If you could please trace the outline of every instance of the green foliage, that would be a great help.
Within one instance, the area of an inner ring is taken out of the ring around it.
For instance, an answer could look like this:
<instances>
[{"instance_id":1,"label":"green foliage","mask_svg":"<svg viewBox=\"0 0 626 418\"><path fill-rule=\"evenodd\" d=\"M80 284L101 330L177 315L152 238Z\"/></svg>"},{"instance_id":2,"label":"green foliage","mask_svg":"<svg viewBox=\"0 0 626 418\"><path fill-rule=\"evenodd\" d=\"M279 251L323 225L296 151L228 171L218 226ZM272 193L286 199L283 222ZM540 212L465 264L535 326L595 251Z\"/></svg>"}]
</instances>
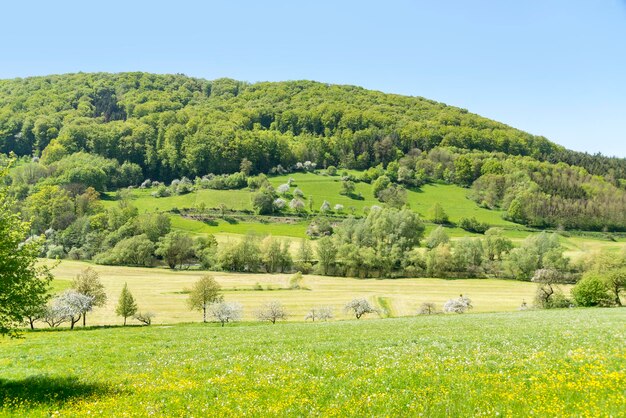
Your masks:
<instances>
[{"instance_id":1,"label":"green foliage","mask_svg":"<svg viewBox=\"0 0 626 418\"><path fill-rule=\"evenodd\" d=\"M191 261L195 254L193 247L194 244L192 239L188 234L181 231L173 231L159 239L155 252L156 255L162 257L171 269L182 268Z\"/></svg>"},{"instance_id":2,"label":"green foliage","mask_svg":"<svg viewBox=\"0 0 626 418\"><path fill-rule=\"evenodd\" d=\"M438 224L449 224L449 219L448 215L443 208L440 203L436 202L430 210L430 218L433 223Z\"/></svg>"},{"instance_id":3,"label":"green foliage","mask_svg":"<svg viewBox=\"0 0 626 418\"><path fill-rule=\"evenodd\" d=\"M576 285L572 290L572 294L577 305L580 306L586 307L602 305L607 305L611 302L608 293L607 283L595 274L586 274Z\"/></svg>"},{"instance_id":4,"label":"green foliage","mask_svg":"<svg viewBox=\"0 0 626 418\"><path fill-rule=\"evenodd\" d=\"M141 234L122 239L109 251L97 255L93 260L99 264L121 265L138 266L151 266L153 262L153 256L155 249L155 245L145 234Z\"/></svg>"},{"instance_id":5,"label":"green foliage","mask_svg":"<svg viewBox=\"0 0 626 418\"><path fill-rule=\"evenodd\" d=\"M489 229L489 225L485 223L478 221L475 217L469 218L464 217L459 220L458 226L463 229L470 232L476 233L483 234Z\"/></svg>"},{"instance_id":6,"label":"green foliage","mask_svg":"<svg viewBox=\"0 0 626 418\"><path fill-rule=\"evenodd\" d=\"M446 233L444 228L440 225L432 231L427 238L425 244L428 248L432 249L440 245L449 243L449 237Z\"/></svg>"},{"instance_id":7,"label":"green foliage","mask_svg":"<svg viewBox=\"0 0 626 418\"><path fill-rule=\"evenodd\" d=\"M16 328L25 318L45 305L52 275L47 268L37 265L37 257L39 252L40 242L37 238L25 242L29 229L29 225L21 220L11 207L13 202L6 195L4 189L0 188L0 335L17 336ZM5 176L5 172L0 168L0 180Z\"/></svg>"},{"instance_id":8,"label":"green foliage","mask_svg":"<svg viewBox=\"0 0 626 418\"><path fill-rule=\"evenodd\" d=\"M120 295L115 311L117 315L123 317L124 321L124 327L126 324L128 317L131 317L137 313L138 308L134 298L132 294L128 288L127 284L125 283Z\"/></svg>"},{"instance_id":9,"label":"green foliage","mask_svg":"<svg viewBox=\"0 0 626 418\"><path fill-rule=\"evenodd\" d=\"M217 283L213 277L209 275L205 275L195 283L189 293L188 304L190 309L195 310L202 310L203 314L203 322L207 323L207 310L211 304L222 301L222 297L220 293L221 286Z\"/></svg>"}]
</instances>

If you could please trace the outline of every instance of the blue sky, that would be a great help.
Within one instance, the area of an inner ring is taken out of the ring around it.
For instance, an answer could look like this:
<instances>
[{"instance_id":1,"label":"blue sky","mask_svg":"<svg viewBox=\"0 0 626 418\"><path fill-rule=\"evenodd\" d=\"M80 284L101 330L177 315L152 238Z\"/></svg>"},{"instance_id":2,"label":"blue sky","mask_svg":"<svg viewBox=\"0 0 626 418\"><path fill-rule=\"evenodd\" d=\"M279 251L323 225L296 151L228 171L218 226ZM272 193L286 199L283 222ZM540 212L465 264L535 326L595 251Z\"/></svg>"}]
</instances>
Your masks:
<instances>
[{"instance_id":1,"label":"blue sky","mask_svg":"<svg viewBox=\"0 0 626 418\"><path fill-rule=\"evenodd\" d=\"M421 96L458 106L547 138L573 149L626 157L626 0L530 0L517 2L497 0L383 1L379 2L359 1L195 1L179 0L175 2L112 0L107 2L23 0L3 3L0 30L0 78L84 71L145 71L161 73L179 73L211 79L225 76L247 81L309 79L333 83L352 84L387 92Z\"/></svg>"}]
</instances>

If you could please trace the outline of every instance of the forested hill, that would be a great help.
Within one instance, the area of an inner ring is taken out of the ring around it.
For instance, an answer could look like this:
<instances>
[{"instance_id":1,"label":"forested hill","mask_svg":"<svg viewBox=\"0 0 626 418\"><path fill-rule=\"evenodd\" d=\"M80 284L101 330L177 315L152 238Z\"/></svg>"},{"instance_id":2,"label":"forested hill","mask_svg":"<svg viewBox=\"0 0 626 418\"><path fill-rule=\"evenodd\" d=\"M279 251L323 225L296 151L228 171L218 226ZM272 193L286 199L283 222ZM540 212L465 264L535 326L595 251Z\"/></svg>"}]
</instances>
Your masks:
<instances>
[{"instance_id":1,"label":"forested hill","mask_svg":"<svg viewBox=\"0 0 626 418\"><path fill-rule=\"evenodd\" d=\"M547 140L454 107L422 98L387 94L351 86L331 85L308 81L248 83L227 79L210 81L179 75L159 75L144 73L80 73L0 81L0 153L14 152L19 155L41 155L49 164L75 152L83 151L139 165L145 177L167 181L182 176L201 176L208 173L228 173L238 171L243 158L251 160L253 172L267 172L278 166L289 167L299 161L312 161L321 166L335 165L347 168L364 169L397 160L415 150L428 151L436 147L451 147L532 157L538 160L582 166L590 173L604 176L617 184L617 179L626 178L626 160L570 151Z\"/></svg>"}]
</instances>

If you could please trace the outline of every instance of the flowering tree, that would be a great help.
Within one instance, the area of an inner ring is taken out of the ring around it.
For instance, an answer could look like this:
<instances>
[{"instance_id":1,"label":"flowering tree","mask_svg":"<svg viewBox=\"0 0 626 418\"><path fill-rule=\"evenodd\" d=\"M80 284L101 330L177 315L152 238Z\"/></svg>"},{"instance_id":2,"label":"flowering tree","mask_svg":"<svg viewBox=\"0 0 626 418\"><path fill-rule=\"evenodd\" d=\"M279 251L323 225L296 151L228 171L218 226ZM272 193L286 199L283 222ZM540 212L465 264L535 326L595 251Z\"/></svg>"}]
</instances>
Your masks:
<instances>
[{"instance_id":1,"label":"flowering tree","mask_svg":"<svg viewBox=\"0 0 626 418\"><path fill-rule=\"evenodd\" d=\"M237 321L241 318L242 314L242 308L240 304L237 303L222 302L216 303L210 306L209 311L209 315L218 322L220 322L222 327L229 322L233 322Z\"/></svg>"},{"instance_id":2,"label":"flowering tree","mask_svg":"<svg viewBox=\"0 0 626 418\"><path fill-rule=\"evenodd\" d=\"M460 313L458 314L464 313L472 308L471 300L463 295L460 295L459 298L449 300L444 304L443 308L444 312L449 313Z\"/></svg>"},{"instance_id":3,"label":"flowering tree","mask_svg":"<svg viewBox=\"0 0 626 418\"><path fill-rule=\"evenodd\" d=\"M70 328L73 329L75 325L85 314L93 309L95 297L80 293L73 289L71 289L64 292L53 301L54 306L55 304L59 315L68 319L70 323Z\"/></svg>"},{"instance_id":4,"label":"flowering tree","mask_svg":"<svg viewBox=\"0 0 626 418\"><path fill-rule=\"evenodd\" d=\"M288 184L281 184L276 189L279 194L283 194L284 195L290 192L290 185Z\"/></svg>"},{"instance_id":5,"label":"flowering tree","mask_svg":"<svg viewBox=\"0 0 626 418\"><path fill-rule=\"evenodd\" d=\"M299 212L303 210L305 206L304 202L300 199L299 198L295 198L291 200L289 205L291 209L296 211Z\"/></svg>"},{"instance_id":6,"label":"flowering tree","mask_svg":"<svg viewBox=\"0 0 626 418\"><path fill-rule=\"evenodd\" d=\"M364 315L370 313L379 313L378 309L371 305L367 299L363 298L356 298L349 302L345 306L345 310L350 311L355 315L356 319L360 319Z\"/></svg>"},{"instance_id":7,"label":"flowering tree","mask_svg":"<svg viewBox=\"0 0 626 418\"><path fill-rule=\"evenodd\" d=\"M322 321L326 321L331 319L334 317L333 312L331 307L327 306L323 306L321 307L317 307L311 308L309 312L305 316L305 321L310 319L314 322L316 319Z\"/></svg>"},{"instance_id":8,"label":"flowering tree","mask_svg":"<svg viewBox=\"0 0 626 418\"><path fill-rule=\"evenodd\" d=\"M257 319L261 321L268 321L275 325L276 321L281 319L284 320L288 318L288 315L283 306L279 301L271 301L262 307L262 309L257 312Z\"/></svg>"}]
</instances>

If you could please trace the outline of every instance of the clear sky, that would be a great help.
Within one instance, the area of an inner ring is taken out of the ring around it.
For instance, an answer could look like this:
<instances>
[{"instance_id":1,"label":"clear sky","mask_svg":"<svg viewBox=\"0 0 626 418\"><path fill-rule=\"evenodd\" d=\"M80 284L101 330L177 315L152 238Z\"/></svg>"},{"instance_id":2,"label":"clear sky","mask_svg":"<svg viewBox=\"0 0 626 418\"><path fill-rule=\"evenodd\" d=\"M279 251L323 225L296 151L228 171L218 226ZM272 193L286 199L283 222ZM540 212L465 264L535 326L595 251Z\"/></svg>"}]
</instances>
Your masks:
<instances>
[{"instance_id":1,"label":"clear sky","mask_svg":"<svg viewBox=\"0 0 626 418\"><path fill-rule=\"evenodd\" d=\"M536 0L514 1L499 0L379 1L187 1L44 1L3 1L0 29L0 78L84 71L141 71L184 74L210 79L224 76L247 81L309 79L333 83L352 84L392 93L422 96L461 107L547 138L573 149L626 157L626 0Z\"/></svg>"}]
</instances>

